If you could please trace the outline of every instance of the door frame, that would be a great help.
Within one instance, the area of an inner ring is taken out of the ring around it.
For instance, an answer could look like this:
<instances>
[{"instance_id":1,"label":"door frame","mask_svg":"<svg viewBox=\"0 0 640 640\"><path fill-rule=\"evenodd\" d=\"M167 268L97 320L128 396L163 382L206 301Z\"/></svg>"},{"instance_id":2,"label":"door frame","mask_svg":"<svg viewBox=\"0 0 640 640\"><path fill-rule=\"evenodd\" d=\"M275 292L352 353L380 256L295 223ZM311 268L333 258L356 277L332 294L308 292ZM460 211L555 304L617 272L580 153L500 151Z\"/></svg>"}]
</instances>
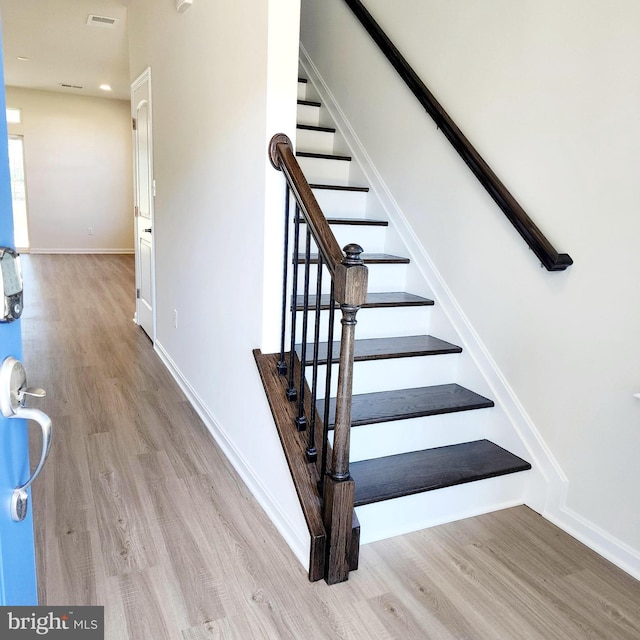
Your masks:
<instances>
[{"instance_id":1,"label":"door frame","mask_svg":"<svg viewBox=\"0 0 640 640\"><path fill-rule=\"evenodd\" d=\"M152 92L151 67L147 67L131 84L131 109L132 125L136 117L139 105L135 102L135 91L147 83L148 87L148 145L149 167L148 183L151 189L149 201L151 224L154 235L155 229L155 185L153 165L153 149ZM141 267L139 251L139 227L141 221L137 214L139 201L138 184L138 159L136 139L137 133L136 129L132 126L132 144L134 182L134 222L135 244L135 272L136 292L140 289L141 277ZM156 263L155 238L152 234L151 247L151 287L152 309L152 333L148 336L155 345L156 337ZM139 325L139 296L136 294L136 311L134 317L134 322Z\"/></svg>"}]
</instances>

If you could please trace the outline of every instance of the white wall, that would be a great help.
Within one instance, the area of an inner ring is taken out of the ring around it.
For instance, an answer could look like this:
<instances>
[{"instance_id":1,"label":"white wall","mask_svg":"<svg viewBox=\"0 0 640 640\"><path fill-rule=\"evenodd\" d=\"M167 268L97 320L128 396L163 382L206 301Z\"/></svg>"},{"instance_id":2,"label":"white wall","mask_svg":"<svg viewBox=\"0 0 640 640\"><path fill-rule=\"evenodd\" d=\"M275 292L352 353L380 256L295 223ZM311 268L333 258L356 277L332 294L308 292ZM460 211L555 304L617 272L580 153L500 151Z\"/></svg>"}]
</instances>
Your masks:
<instances>
[{"instance_id":1,"label":"white wall","mask_svg":"<svg viewBox=\"0 0 640 640\"><path fill-rule=\"evenodd\" d=\"M32 252L132 252L133 245L131 129L129 102L18 88L7 86L7 106L22 109L22 125L9 124L9 133L24 136L28 214L31 248ZM94 234L87 234L90 226Z\"/></svg>"},{"instance_id":2,"label":"white wall","mask_svg":"<svg viewBox=\"0 0 640 640\"><path fill-rule=\"evenodd\" d=\"M282 175L271 167L267 155L268 140L276 131L295 132L299 0L249 0L239 3L196 2L184 14L178 14L172 1L134 0L129 7L131 79L151 67L155 178L157 185L155 217L157 348L192 399L206 423L240 474L304 563L308 562L309 538L251 351L263 345L263 327L272 323L279 307L279 274L281 262L280 237L283 192ZM173 309L178 310L178 328L173 328Z\"/></svg>"},{"instance_id":3,"label":"white wall","mask_svg":"<svg viewBox=\"0 0 640 640\"><path fill-rule=\"evenodd\" d=\"M302 0L302 44L338 102L403 213L474 328L568 477L567 501L545 514L598 549L608 551L640 575L640 401L631 396L640 391L640 303L638 292L640 217L640 120L636 112L640 99L637 64L640 55L640 5L634 0L599 2L540 0L452 0L368 0L364 2L453 118L560 252L570 253L576 263L562 274L545 271L368 38L342 0Z\"/></svg>"}]
</instances>

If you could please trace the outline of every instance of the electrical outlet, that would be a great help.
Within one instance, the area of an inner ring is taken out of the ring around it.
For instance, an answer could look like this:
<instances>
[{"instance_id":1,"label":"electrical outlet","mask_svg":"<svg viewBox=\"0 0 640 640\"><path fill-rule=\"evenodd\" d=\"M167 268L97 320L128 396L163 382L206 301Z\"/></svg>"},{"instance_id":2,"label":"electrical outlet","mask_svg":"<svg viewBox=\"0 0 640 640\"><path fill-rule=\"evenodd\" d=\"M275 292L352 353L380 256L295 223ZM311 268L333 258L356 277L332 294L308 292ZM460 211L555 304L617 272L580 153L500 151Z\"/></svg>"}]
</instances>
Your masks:
<instances>
[{"instance_id":1,"label":"electrical outlet","mask_svg":"<svg viewBox=\"0 0 640 640\"><path fill-rule=\"evenodd\" d=\"M94 231L93 232L93 227L89 226L91 227L88 227L88 235L93 235Z\"/></svg>"},{"instance_id":2,"label":"electrical outlet","mask_svg":"<svg viewBox=\"0 0 640 640\"><path fill-rule=\"evenodd\" d=\"M178 312L175 308L173 311L173 324L174 328L177 328L178 326Z\"/></svg>"}]
</instances>

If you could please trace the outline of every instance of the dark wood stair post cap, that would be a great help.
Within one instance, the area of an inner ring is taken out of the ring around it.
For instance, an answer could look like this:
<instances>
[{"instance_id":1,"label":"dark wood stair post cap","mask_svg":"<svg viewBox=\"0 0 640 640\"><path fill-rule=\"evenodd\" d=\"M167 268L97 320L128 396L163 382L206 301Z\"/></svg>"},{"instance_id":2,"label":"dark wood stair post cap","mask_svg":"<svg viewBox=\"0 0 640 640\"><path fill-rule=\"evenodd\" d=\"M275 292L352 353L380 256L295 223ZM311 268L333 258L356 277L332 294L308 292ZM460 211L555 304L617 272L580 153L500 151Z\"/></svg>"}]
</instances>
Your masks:
<instances>
[{"instance_id":1,"label":"dark wood stair post cap","mask_svg":"<svg viewBox=\"0 0 640 640\"><path fill-rule=\"evenodd\" d=\"M359 245L354 243L350 243L343 248L343 250L346 255L341 264L348 265L357 265L364 264L360 256L363 252L363 248Z\"/></svg>"}]
</instances>

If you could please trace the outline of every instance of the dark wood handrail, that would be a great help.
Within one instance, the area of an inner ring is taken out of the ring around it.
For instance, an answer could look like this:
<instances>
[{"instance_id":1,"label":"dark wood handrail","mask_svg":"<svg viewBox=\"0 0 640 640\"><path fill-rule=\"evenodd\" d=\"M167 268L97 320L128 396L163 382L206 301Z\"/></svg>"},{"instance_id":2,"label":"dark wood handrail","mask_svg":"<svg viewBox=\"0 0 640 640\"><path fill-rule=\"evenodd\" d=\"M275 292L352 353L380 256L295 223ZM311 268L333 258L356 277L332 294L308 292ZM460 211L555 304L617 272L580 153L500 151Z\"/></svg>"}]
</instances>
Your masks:
<instances>
[{"instance_id":1,"label":"dark wood handrail","mask_svg":"<svg viewBox=\"0 0 640 640\"><path fill-rule=\"evenodd\" d=\"M360 0L345 0L346 3L416 97L459 154L545 267L550 271L563 271L574 262L568 254L558 252L524 210L465 136L365 7Z\"/></svg>"},{"instance_id":2,"label":"dark wood handrail","mask_svg":"<svg viewBox=\"0 0 640 640\"><path fill-rule=\"evenodd\" d=\"M296 159L290 139L284 134L275 134L271 140L269 148L269 157L274 168L283 172L301 211L310 228L317 245L332 276L335 276L336 271L344 258L344 254L337 241Z\"/></svg>"}]
</instances>

